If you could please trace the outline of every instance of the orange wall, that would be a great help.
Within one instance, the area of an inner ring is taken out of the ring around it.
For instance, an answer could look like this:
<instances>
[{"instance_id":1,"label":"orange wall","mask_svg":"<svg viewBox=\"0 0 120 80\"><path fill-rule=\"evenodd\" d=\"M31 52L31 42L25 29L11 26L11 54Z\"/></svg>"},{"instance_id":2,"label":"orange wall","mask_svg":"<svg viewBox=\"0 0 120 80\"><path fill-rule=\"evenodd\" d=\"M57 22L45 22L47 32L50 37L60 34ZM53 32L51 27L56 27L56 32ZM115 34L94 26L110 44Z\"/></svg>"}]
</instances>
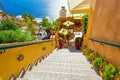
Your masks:
<instances>
[{"instance_id":1,"label":"orange wall","mask_svg":"<svg viewBox=\"0 0 120 80\"><path fill-rule=\"evenodd\" d=\"M93 25L92 28L91 38L92 37L98 39L100 39L106 41L117 43L119 43L120 45L120 30L119 32L120 28L120 0L97 0L96 3L95 13L94 17L94 21L92 25Z\"/></svg>"},{"instance_id":2,"label":"orange wall","mask_svg":"<svg viewBox=\"0 0 120 80\"><path fill-rule=\"evenodd\" d=\"M114 43L120 44L120 30L119 32L120 28L120 0L96 0L96 5L94 13L93 21L91 31L90 37L93 38L100 40L101 40ZM103 44L97 43L99 42L91 41L89 39L88 47L96 51L101 55L104 57L110 62L115 65L120 67L120 49L115 47Z\"/></svg>"},{"instance_id":3,"label":"orange wall","mask_svg":"<svg viewBox=\"0 0 120 80\"><path fill-rule=\"evenodd\" d=\"M91 28L93 19L94 11L92 7L91 6L90 11L88 22L88 26L86 34L84 37L83 44L83 46L87 46L89 37L90 35Z\"/></svg>"}]
</instances>

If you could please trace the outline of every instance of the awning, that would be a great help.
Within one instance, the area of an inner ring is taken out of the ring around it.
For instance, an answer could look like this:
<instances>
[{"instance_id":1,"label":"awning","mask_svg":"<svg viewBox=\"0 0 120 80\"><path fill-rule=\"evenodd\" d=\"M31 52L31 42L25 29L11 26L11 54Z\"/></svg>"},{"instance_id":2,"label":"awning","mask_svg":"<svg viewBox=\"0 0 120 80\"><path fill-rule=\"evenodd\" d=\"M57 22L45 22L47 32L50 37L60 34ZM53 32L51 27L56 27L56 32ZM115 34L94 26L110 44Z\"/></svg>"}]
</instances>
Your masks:
<instances>
[{"instance_id":1,"label":"awning","mask_svg":"<svg viewBox=\"0 0 120 80\"><path fill-rule=\"evenodd\" d=\"M73 14L87 13L89 13L90 6L91 0L68 0L68 6L70 10L70 13Z\"/></svg>"}]
</instances>

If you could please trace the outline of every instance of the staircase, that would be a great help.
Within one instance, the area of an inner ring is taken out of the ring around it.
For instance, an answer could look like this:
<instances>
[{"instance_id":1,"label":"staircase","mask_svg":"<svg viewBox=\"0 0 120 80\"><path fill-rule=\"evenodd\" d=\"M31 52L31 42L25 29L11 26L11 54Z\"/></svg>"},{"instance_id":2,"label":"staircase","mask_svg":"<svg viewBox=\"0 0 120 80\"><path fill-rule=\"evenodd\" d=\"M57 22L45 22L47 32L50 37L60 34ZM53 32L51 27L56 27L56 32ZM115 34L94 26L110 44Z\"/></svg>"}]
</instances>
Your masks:
<instances>
[{"instance_id":1,"label":"staircase","mask_svg":"<svg viewBox=\"0 0 120 80\"><path fill-rule=\"evenodd\" d=\"M23 78L17 78L17 80L102 80L102 78L98 76L96 72L94 70L92 65L91 65L80 51L72 49L61 49L59 50L55 49L52 54L51 54L46 58L39 63L38 65L33 67L31 71L27 71L25 74Z\"/></svg>"}]
</instances>

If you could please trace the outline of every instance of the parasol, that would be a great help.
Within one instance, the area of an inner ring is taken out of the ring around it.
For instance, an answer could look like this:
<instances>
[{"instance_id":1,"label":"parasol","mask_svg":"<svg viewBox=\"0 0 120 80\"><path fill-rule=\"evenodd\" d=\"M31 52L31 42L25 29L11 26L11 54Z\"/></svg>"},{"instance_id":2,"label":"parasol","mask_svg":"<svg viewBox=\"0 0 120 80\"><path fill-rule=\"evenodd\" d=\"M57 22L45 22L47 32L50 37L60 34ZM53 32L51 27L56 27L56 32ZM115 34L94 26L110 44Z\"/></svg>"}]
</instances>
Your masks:
<instances>
[{"instance_id":1,"label":"parasol","mask_svg":"<svg viewBox=\"0 0 120 80\"><path fill-rule=\"evenodd\" d=\"M74 24L74 22L68 21L64 22L63 25L67 26L68 28L69 26Z\"/></svg>"}]
</instances>

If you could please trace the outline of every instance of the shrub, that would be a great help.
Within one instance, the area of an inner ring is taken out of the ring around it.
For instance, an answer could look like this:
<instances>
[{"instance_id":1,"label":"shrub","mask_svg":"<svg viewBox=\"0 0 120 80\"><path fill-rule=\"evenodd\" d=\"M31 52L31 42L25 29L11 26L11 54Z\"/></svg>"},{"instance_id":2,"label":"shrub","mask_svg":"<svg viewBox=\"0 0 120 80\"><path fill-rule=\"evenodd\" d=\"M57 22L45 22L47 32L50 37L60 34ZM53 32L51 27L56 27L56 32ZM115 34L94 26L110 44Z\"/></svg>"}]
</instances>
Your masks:
<instances>
[{"instance_id":1,"label":"shrub","mask_svg":"<svg viewBox=\"0 0 120 80\"><path fill-rule=\"evenodd\" d=\"M29 41L33 40L34 37L29 33L27 32L22 32L19 30L3 30L5 31L0 31L0 43L6 43L19 42Z\"/></svg>"},{"instance_id":2,"label":"shrub","mask_svg":"<svg viewBox=\"0 0 120 80\"><path fill-rule=\"evenodd\" d=\"M95 60L93 62L93 66L97 68L100 68L101 64L105 61L105 59L100 57L99 57L95 58Z\"/></svg>"},{"instance_id":3,"label":"shrub","mask_svg":"<svg viewBox=\"0 0 120 80\"><path fill-rule=\"evenodd\" d=\"M117 69L117 68L110 64L108 64L107 66L106 64L104 71L103 70L104 76L104 80L114 80L114 77L118 70Z\"/></svg>"},{"instance_id":4,"label":"shrub","mask_svg":"<svg viewBox=\"0 0 120 80\"><path fill-rule=\"evenodd\" d=\"M88 60L92 61L94 57L94 53L92 52L91 52L88 57Z\"/></svg>"},{"instance_id":5,"label":"shrub","mask_svg":"<svg viewBox=\"0 0 120 80\"><path fill-rule=\"evenodd\" d=\"M87 48L82 48L83 55L84 54L85 54L87 50Z\"/></svg>"},{"instance_id":6,"label":"shrub","mask_svg":"<svg viewBox=\"0 0 120 80\"><path fill-rule=\"evenodd\" d=\"M14 23L15 22L9 21L2 21L0 25L0 31L3 30L15 30L19 29L19 26Z\"/></svg>"}]
</instances>

